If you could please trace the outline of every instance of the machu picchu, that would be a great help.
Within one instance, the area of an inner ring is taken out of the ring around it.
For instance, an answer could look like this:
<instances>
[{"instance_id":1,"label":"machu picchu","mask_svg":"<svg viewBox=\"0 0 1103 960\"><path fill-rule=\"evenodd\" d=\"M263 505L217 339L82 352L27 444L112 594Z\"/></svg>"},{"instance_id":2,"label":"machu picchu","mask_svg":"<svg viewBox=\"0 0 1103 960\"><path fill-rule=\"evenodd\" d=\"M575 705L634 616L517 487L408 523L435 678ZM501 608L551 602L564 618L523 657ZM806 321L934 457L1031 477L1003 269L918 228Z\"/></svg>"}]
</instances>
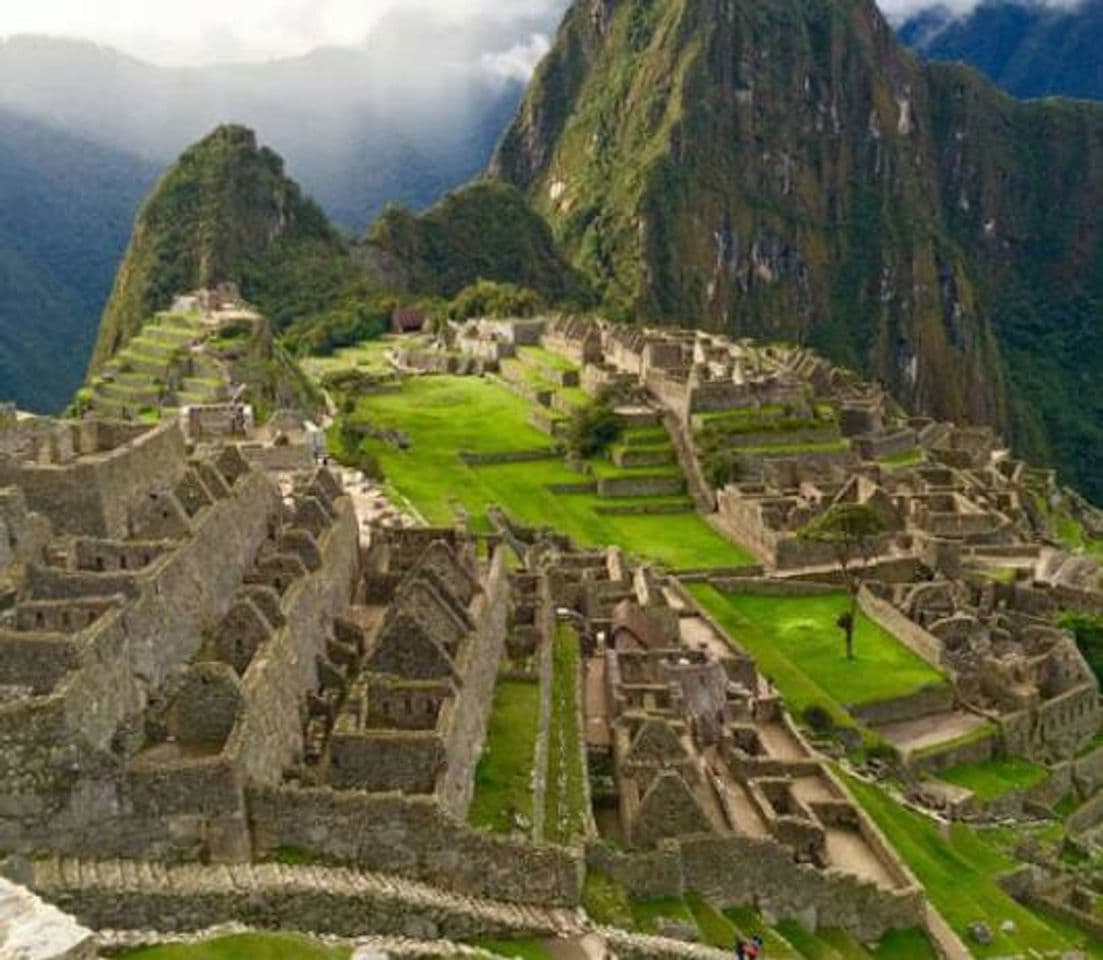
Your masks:
<instances>
[{"instance_id":1,"label":"machu picchu","mask_svg":"<svg viewBox=\"0 0 1103 960\"><path fill-rule=\"evenodd\" d=\"M344 122L351 149L365 149L357 124L418 87L419 137L400 123L372 132L417 173L416 142L456 140L469 115L438 116L471 77L521 101L481 174L349 235L301 188L267 139L230 114L172 163L140 206L96 335L78 337L86 377L64 410L27 410L0 395L0 960L1079 960L1103 955L1103 510L1099 506L1100 110L1091 104L1010 101L960 65L923 64L902 48L874 0L542 0L522 16L502 5L468 25L469 0L454 0L447 29L422 31L438 12L357 8L401 35L402 83L381 82L390 51L365 44L356 62L382 59L368 90L332 91L322 68L350 56L342 47L273 66L272 104L291 77L320 93L300 136L324 144ZM5 249L9 221L0 216L0 374L7 334ZM199 6L187 14L210 48L223 44ZM562 13L557 35L509 30ZM332 182L325 193L354 203L364 184ZM247 84L252 71L239 64L218 82ZM182 98L199 72L174 71ZM297 31L327 18L304 7ZM274 39L288 12L271 10Z\"/></svg>"}]
</instances>

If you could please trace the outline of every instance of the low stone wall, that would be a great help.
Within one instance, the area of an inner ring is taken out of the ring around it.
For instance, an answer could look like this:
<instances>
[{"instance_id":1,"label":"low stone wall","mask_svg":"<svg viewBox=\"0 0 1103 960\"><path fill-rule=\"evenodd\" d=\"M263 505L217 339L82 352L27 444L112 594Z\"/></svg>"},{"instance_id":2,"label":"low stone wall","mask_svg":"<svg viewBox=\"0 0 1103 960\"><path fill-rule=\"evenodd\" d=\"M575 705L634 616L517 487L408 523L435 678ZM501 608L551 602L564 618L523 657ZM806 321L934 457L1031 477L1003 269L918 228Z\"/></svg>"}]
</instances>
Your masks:
<instances>
[{"instance_id":1,"label":"low stone wall","mask_svg":"<svg viewBox=\"0 0 1103 960\"><path fill-rule=\"evenodd\" d=\"M956 744L952 742L944 748L933 749L929 752L913 753L908 759L909 766L915 773L931 773L936 774L940 771L964 764L984 763L995 756L1000 745L997 733L994 731L987 736L974 740L967 740Z\"/></svg>"},{"instance_id":2,"label":"low stone wall","mask_svg":"<svg viewBox=\"0 0 1103 960\"><path fill-rule=\"evenodd\" d=\"M871 620L896 638L927 663L939 671L946 672L942 659L942 644L938 639L899 611L890 603L874 595L867 587L863 586L860 590L858 599L861 610Z\"/></svg>"},{"instance_id":3,"label":"low stone wall","mask_svg":"<svg viewBox=\"0 0 1103 960\"><path fill-rule=\"evenodd\" d=\"M628 505L598 505L593 509L596 514L606 516L637 516L660 515L673 515L693 512L692 505L687 501L683 503L674 502L664 503L640 503Z\"/></svg>"},{"instance_id":4,"label":"low stone wall","mask_svg":"<svg viewBox=\"0 0 1103 960\"><path fill-rule=\"evenodd\" d=\"M716 577L709 579L712 585L723 592L785 597L806 596L817 596L838 593L838 588L832 585L800 580L781 580L774 578L759 576L745 577Z\"/></svg>"},{"instance_id":5,"label":"low stone wall","mask_svg":"<svg viewBox=\"0 0 1103 960\"><path fill-rule=\"evenodd\" d=\"M953 709L955 701L954 689L948 684L922 688L908 695L887 700L864 704L850 709L850 713L863 724L869 726L878 726L918 719L936 714L949 712Z\"/></svg>"},{"instance_id":6,"label":"low stone wall","mask_svg":"<svg viewBox=\"0 0 1103 960\"><path fill-rule=\"evenodd\" d=\"M604 845L592 845L588 851L589 867L604 871L623 884L634 897L649 898L680 895L690 888L720 906L753 905L772 919L797 919L812 927L842 927L864 941L878 941L887 931L924 925L924 903L921 890L909 877L898 890L889 890L834 869L821 870L809 864L795 863L790 852L775 841L736 836L722 837L710 834L665 842L653 851L630 854L612 850Z\"/></svg>"},{"instance_id":7,"label":"low stone wall","mask_svg":"<svg viewBox=\"0 0 1103 960\"><path fill-rule=\"evenodd\" d=\"M290 847L329 862L348 864L374 871L392 872L450 889L501 900L570 907L580 903L583 867L582 854L564 848L538 844L473 829L444 813L434 799L316 788L283 787L248 790L247 798L256 851L261 858Z\"/></svg>"},{"instance_id":8,"label":"low stone wall","mask_svg":"<svg viewBox=\"0 0 1103 960\"><path fill-rule=\"evenodd\" d=\"M598 479L598 496L612 498L658 496L671 496L685 494L686 482L680 474L660 475L624 476Z\"/></svg>"},{"instance_id":9,"label":"low stone wall","mask_svg":"<svg viewBox=\"0 0 1103 960\"><path fill-rule=\"evenodd\" d=\"M459 452L459 458L466 465L472 467L545 461L560 458L562 451L557 447L548 447L538 449L508 452L482 453L463 451Z\"/></svg>"},{"instance_id":10,"label":"low stone wall","mask_svg":"<svg viewBox=\"0 0 1103 960\"><path fill-rule=\"evenodd\" d=\"M34 889L91 927L102 929L150 929L165 932L181 932L237 923L260 929L302 931L348 937L371 933L433 939L440 937L459 940L481 937L541 937L554 935L571 920L556 911L518 908L509 904L452 895L416 883L338 868L284 866L277 864L244 865L232 868L194 865L167 868L157 863L44 861L34 865Z\"/></svg>"}]
</instances>

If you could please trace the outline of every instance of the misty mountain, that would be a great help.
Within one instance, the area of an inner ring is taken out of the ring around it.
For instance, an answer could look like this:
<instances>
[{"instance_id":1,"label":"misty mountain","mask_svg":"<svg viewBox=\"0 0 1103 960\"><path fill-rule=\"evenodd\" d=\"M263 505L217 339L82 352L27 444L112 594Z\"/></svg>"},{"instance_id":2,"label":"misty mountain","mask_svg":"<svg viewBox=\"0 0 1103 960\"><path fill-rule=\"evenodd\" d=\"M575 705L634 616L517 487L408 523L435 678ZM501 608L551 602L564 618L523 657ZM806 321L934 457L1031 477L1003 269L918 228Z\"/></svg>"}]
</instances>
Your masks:
<instances>
[{"instance_id":1,"label":"misty mountain","mask_svg":"<svg viewBox=\"0 0 1103 960\"><path fill-rule=\"evenodd\" d=\"M84 374L100 317L142 197L188 145L224 122L246 122L287 159L289 171L342 229L360 234L390 200L419 210L482 170L523 93L527 65L543 51L541 36L553 26L543 18L469 19L461 25L440 24L411 11L389 15L359 47L321 49L300 58L195 68L163 68L88 42L22 36L0 42L0 397L33 409L57 410L67 402Z\"/></svg>"},{"instance_id":2,"label":"misty mountain","mask_svg":"<svg viewBox=\"0 0 1103 960\"><path fill-rule=\"evenodd\" d=\"M1035 0L986 0L967 14L958 15L941 4L918 11L898 25L898 36L926 60L960 60L977 68L1010 93L1023 99L1056 95L1087 99L1103 99L1103 0L1083 0L1079 3L1056 5Z\"/></svg>"},{"instance_id":3,"label":"misty mountain","mask_svg":"<svg viewBox=\"0 0 1103 960\"><path fill-rule=\"evenodd\" d=\"M416 11L389 14L362 44L355 47L320 49L299 58L197 68L162 68L88 42L19 36L0 44L0 105L97 143L167 167L186 146L222 123L245 123L288 160L289 170L340 226L361 233L390 200L421 208L484 168L496 141L520 99L526 78L510 68L509 51L521 54L553 25L536 16L500 20L472 18L460 24L433 23Z\"/></svg>"},{"instance_id":4,"label":"misty mountain","mask_svg":"<svg viewBox=\"0 0 1103 960\"><path fill-rule=\"evenodd\" d=\"M0 398L14 400L22 407L57 411L66 404L81 381L95 337L98 319L128 238L137 205L156 179L156 167L147 161L96 144L5 111L0 111Z\"/></svg>"}]
</instances>

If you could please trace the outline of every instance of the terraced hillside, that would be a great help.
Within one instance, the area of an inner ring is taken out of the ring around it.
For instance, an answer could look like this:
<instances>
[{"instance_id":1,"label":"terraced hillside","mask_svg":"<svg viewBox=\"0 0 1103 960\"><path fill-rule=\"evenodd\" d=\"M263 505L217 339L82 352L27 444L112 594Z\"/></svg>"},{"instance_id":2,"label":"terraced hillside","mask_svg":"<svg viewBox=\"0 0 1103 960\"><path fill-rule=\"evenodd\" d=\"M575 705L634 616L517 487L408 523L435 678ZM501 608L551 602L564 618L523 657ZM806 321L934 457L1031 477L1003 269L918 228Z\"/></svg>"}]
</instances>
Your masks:
<instances>
[{"instance_id":1,"label":"terraced hillside","mask_svg":"<svg viewBox=\"0 0 1103 960\"><path fill-rule=\"evenodd\" d=\"M740 567L751 562L750 555L724 538L696 513L668 433L655 410L627 408L619 412L623 432L608 456L571 464L564 458L563 441L571 410L591 402L578 385L578 367L541 348L522 348L517 359L504 362L500 376L480 378L445 375L406 379L392 387L357 397L345 424L357 436L361 451L375 456L389 482L432 523L448 523L467 517L476 528L489 529L488 509L498 505L515 523L558 530L583 546L618 545L630 553L654 559L679 569Z\"/></svg>"},{"instance_id":2,"label":"terraced hillside","mask_svg":"<svg viewBox=\"0 0 1103 960\"><path fill-rule=\"evenodd\" d=\"M181 406L222 402L229 398L230 376L228 366L215 351L206 349L205 343L217 329L197 314L164 313L153 320L115 356L91 382L84 394L85 403L98 415L128 419L154 419Z\"/></svg>"},{"instance_id":3,"label":"terraced hillside","mask_svg":"<svg viewBox=\"0 0 1103 960\"><path fill-rule=\"evenodd\" d=\"M321 399L308 380L275 341L264 318L245 310L207 317L198 313L161 313L144 325L140 334L130 340L76 396L76 409L105 417L152 422L177 413L182 407L223 403L236 398L252 404L257 421L263 421L274 410L282 407L309 410L317 406Z\"/></svg>"}]
</instances>

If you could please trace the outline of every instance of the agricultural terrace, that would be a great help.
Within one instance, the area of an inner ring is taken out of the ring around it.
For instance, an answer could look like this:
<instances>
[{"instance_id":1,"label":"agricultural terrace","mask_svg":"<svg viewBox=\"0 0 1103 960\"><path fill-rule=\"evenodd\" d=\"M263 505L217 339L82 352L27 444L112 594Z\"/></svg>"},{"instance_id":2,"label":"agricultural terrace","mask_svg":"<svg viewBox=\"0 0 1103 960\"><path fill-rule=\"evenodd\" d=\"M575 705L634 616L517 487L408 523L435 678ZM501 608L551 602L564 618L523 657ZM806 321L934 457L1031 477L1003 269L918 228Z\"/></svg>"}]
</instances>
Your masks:
<instances>
[{"instance_id":1,"label":"agricultural terrace","mask_svg":"<svg viewBox=\"0 0 1103 960\"><path fill-rule=\"evenodd\" d=\"M939 779L970 790L978 801L983 802L998 798L1014 791L1027 790L1043 783L1050 775L1046 767L1020 757L1004 757L977 763L962 764L940 772Z\"/></svg>"},{"instance_id":2,"label":"agricultural terrace","mask_svg":"<svg viewBox=\"0 0 1103 960\"><path fill-rule=\"evenodd\" d=\"M916 929L901 930L888 934L876 946L866 946L844 931L827 927L813 933L794 920L770 926L753 907L747 906L721 910L695 892L649 900L634 899L611 878L599 872L591 871L587 874L584 901L588 913L596 922L653 934L672 923L696 931L700 943L729 952L737 938L762 937L766 957L776 960L858 960L865 957L886 960L934 960L937 955L924 931Z\"/></svg>"},{"instance_id":3,"label":"agricultural terrace","mask_svg":"<svg viewBox=\"0 0 1103 960\"><path fill-rule=\"evenodd\" d=\"M601 478L678 473L678 466L620 468L609 461L590 462L590 475L571 470L553 448L551 438L530 424L531 402L490 380L474 377L428 376L404 379L394 389L359 397L350 423L370 425L375 431L393 431L403 435L406 447L372 438L363 440L363 449L375 455L388 481L432 523L449 524L466 515L477 529L488 530L487 508L498 505L520 523L557 529L584 548L616 545L630 553L682 569L741 566L753 562L750 554L727 541L692 510L692 503L684 495L610 500L592 492L555 492L553 485L580 486ZM488 454L515 453L542 450L545 458L517 463L468 466L460 453ZM661 504L679 512L659 514L618 514L604 511L627 509L642 502L650 506Z\"/></svg>"},{"instance_id":4,"label":"agricultural terrace","mask_svg":"<svg viewBox=\"0 0 1103 960\"><path fill-rule=\"evenodd\" d=\"M977 957L1060 956L1078 950L1091 957L1103 957L1103 944L1088 935L1054 918L1019 904L999 886L998 877L1018 866L986 839L984 833L961 823L952 824L947 834L930 818L901 806L878 787L849 777L848 783L852 792L923 885L929 899L959 936L964 937ZM979 920L988 924L994 935L992 944L982 945L967 936L968 925ZM1007 920L1013 924L1014 930L1000 930Z\"/></svg>"},{"instance_id":5,"label":"agricultural terrace","mask_svg":"<svg viewBox=\"0 0 1103 960\"><path fill-rule=\"evenodd\" d=\"M838 726L853 726L847 711L860 706L906 696L922 688L947 683L944 677L889 633L860 613L855 632L855 660L847 659L841 630L835 625L838 616L849 608L849 597L843 592L806 596L778 596L747 593L725 593L708 584L692 584L688 589L734 640L754 656L762 672L772 679L797 717L803 716L806 709L816 705L828 711Z\"/></svg>"}]
</instances>

